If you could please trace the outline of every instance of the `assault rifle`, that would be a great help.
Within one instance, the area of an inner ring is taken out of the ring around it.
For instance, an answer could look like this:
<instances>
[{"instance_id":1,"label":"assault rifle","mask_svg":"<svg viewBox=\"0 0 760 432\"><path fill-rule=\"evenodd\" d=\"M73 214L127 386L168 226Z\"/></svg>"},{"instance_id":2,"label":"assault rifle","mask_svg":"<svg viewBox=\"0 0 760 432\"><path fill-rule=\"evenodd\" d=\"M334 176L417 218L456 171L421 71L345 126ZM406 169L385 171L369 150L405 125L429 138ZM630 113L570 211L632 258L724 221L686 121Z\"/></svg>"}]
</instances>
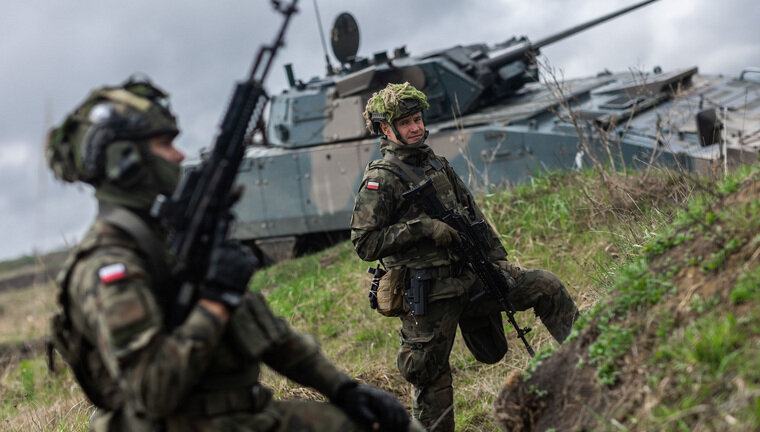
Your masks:
<instances>
[{"instance_id":1,"label":"assault rifle","mask_svg":"<svg viewBox=\"0 0 760 432\"><path fill-rule=\"evenodd\" d=\"M485 291L473 297L472 302L487 292L497 300L506 313L509 322L515 329L531 357L535 356L534 351L524 336L532 329L528 327L523 328L518 325L514 317L515 310L508 298L509 290L516 286L516 281L509 275L495 267L488 257L488 237L490 233L490 227L484 219L472 223L467 216L458 214L446 208L438 197L431 179L426 179L415 187L403 193L404 198L422 206L426 214L432 218L439 219L453 228L458 232L462 240L455 248L458 255L469 263L474 271L485 287Z\"/></svg>"},{"instance_id":2,"label":"assault rifle","mask_svg":"<svg viewBox=\"0 0 760 432\"><path fill-rule=\"evenodd\" d=\"M248 79L237 83L231 100L224 115L213 149L198 167L186 172L170 199L160 194L152 206L151 215L160 218L168 230L167 245L174 258L174 266L171 271L173 278L182 282L169 315L168 325L172 329L183 322L197 298L196 286L203 278L211 250L227 237L229 228L234 218L230 209L236 199L233 184L245 152L245 139L253 123L252 134L261 129L264 108L269 98L264 89L263 84L277 51L284 43L284 34L292 16L296 11L297 0L285 5L279 0L272 0L273 8L284 16L284 20L272 44L260 46Z\"/></svg>"}]
</instances>

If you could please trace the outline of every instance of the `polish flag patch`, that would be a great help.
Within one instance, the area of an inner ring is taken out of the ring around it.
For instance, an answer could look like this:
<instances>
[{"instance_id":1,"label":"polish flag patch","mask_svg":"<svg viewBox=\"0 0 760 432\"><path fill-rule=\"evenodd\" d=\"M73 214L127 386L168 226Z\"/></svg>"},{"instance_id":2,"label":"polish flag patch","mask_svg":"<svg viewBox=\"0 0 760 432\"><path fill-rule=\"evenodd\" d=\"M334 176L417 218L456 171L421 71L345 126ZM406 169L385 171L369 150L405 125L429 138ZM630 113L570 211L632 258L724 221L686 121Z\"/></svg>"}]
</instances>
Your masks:
<instances>
[{"instance_id":1,"label":"polish flag patch","mask_svg":"<svg viewBox=\"0 0 760 432\"><path fill-rule=\"evenodd\" d=\"M101 268L98 271L98 275L101 281L106 284L114 282L124 278L126 274L126 269L124 264L120 263L114 263Z\"/></svg>"},{"instance_id":2,"label":"polish flag patch","mask_svg":"<svg viewBox=\"0 0 760 432\"><path fill-rule=\"evenodd\" d=\"M380 183L376 182L369 181L368 183L367 181L366 188L369 189L374 190L378 190L379 186L379 184Z\"/></svg>"}]
</instances>

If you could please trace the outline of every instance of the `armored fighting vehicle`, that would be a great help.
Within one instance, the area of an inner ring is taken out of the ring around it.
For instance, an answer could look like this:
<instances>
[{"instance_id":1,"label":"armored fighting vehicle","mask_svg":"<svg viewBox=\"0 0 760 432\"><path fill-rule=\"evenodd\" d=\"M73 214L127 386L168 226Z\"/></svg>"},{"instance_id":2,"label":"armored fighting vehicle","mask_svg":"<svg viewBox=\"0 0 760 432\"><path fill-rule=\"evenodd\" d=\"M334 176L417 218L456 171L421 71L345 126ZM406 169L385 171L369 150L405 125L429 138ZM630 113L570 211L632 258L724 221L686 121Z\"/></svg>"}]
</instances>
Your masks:
<instances>
[{"instance_id":1,"label":"armored fighting vehicle","mask_svg":"<svg viewBox=\"0 0 760 432\"><path fill-rule=\"evenodd\" d=\"M748 68L737 77L699 75L697 67L670 71L603 73L594 76L557 82L538 75L541 66L537 58L540 48L655 1L641 2L531 43L525 36L494 44L458 45L414 57L403 47L368 58L358 56L358 25L348 13L338 16L331 32L332 49L341 66L329 66L326 76L305 82L296 79L291 65L285 66L290 88L271 98L265 138L249 146L237 180L246 188L236 207L237 218L233 235L254 245L266 262L280 261L315 246L346 237L357 188L367 162L381 157L377 137L368 135L361 113L369 97L390 82L409 82L429 96L430 108L425 114L425 123L430 133L428 144L447 159L474 191L527 180L538 171L579 169L594 163L633 168L661 165L694 171L725 169L728 164L757 160L760 143L760 84L751 78L760 76L760 69Z\"/></svg>"}]
</instances>

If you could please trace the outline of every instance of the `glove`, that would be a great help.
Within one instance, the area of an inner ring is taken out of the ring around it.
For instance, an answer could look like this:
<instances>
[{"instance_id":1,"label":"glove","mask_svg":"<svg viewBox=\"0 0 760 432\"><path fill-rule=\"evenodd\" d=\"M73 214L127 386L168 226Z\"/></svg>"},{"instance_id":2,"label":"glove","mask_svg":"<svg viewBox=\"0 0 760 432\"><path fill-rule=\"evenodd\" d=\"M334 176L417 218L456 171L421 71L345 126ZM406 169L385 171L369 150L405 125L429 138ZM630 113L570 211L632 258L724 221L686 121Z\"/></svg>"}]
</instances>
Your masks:
<instances>
[{"instance_id":1,"label":"glove","mask_svg":"<svg viewBox=\"0 0 760 432\"><path fill-rule=\"evenodd\" d=\"M461 240L457 231L447 224L439 220L430 218L420 219L423 235L433 240L436 246L440 247L447 246L453 243L459 243Z\"/></svg>"},{"instance_id":2,"label":"glove","mask_svg":"<svg viewBox=\"0 0 760 432\"><path fill-rule=\"evenodd\" d=\"M494 262L494 265L501 270L505 271L509 275L514 279L517 279L520 275L522 271L521 268L510 262L506 260L499 260Z\"/></svg>"},{"instance_id":3,"label":"glove","mask_svg":"<svg viewBox=\"0 0 760 432\"><path fill-rule=\"evenodd\" d=\"M375 387L360 385L352 381L340 386L332 403L339 407L354 420L373 431L406 431L410 422L409 415L404 406L393 396Z\"/></svg>"},{"instance_id":4,"label":"glove","mask_svg":"<svg viewBox=\"0 0 760 432\"><path fill-rule=\"evenodd\" d=\"M250 248L234 240L225 240L211 251L209 263L205 277L205 287L200 297L219 302L232 309L239 305L242 297L248 288L248 282L258 265L258 261Z\"/></svg>"}]
</instances>

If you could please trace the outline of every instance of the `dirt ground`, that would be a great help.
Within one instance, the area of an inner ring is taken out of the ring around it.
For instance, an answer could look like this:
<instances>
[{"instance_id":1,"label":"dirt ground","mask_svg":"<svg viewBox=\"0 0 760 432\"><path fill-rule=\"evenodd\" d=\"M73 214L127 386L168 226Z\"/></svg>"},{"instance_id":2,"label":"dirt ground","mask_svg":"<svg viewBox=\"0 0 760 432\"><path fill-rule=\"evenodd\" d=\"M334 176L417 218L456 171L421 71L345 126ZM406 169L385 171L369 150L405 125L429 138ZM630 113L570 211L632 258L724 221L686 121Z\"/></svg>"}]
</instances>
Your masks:
<instances>
[{"instance_id":1,"label":"dirt ground","mask_svg":"<svg viewBox=\"0 0 760 432\"><path fill-rule=\"evenodd\" d=\"M649 274L664 274L676 264L680 269L669 280L677 290L658 304L630 312L619 321L639 329L629 350L615 362L620 374L612 385L602 384L597 376L597 367L591 364L589 348L601 333L595 319L575 338L558 348L556 352L544 360L527 379L522 373L514 373L507 380L495 403L494 415L502 428L508 431L537 431L644 430L637 426L637 419L644 419L658 403L667 396L671 382L667 374L657 386L647 381L654 354L662 342L657 333L657 317L673 317L673 332L691 325L699 313L688 306L693 299L717 298L721 307L729 308L730 313L738 317L748 313L751 306L732 304L728 296L741 273L758 265L760 250L756 242L748 241L756 237L755 224L742 223L739 217L738 223L731 224L721 220L706 228L702 235L696 235L651 260ZM739 190L712 203L711 209L737 208L760 198L760 181L755 177L741 185ZM720 267L714 271L706 271L700 266L706 258L728 249L727 256ZM727 248L728 239L744 239L743 247ZM703 258L698 265L687 257Z\"/></svg>"}]
</instances>

